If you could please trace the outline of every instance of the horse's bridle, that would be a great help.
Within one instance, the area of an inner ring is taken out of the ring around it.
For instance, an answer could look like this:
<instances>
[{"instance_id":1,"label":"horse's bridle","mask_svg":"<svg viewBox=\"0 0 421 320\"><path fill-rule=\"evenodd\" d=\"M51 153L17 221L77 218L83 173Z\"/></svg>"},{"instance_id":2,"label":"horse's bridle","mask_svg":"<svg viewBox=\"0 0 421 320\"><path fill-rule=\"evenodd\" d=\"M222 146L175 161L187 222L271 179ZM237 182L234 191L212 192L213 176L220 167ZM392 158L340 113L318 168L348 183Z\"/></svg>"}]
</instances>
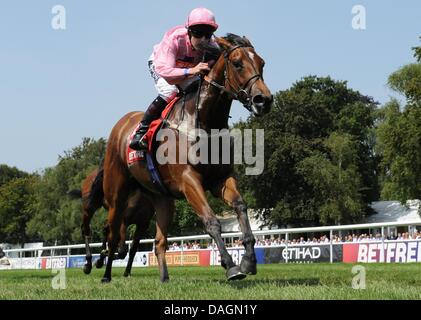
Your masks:
<instances>
[{"instance_id":1,"label":"horse's bridle","mask_svg":"<svg viewBox=\"0 0 421 320\"><path fill-rule=\"evenodd\" d=\"M262 75L257 72L254 65L253 61L251 61L255 74L247 80L243 87L240 86L233 76L237 90L229 80L228 70L229 70L228 66L232 67L233 63L229 58L232 52L240 48L242 49L247 47L252 48L254 47L250 46L238 45L224 52L224 85L221 85L209 77L205 75L204 80L220 90L225 92L231 96L235 100L237 100L244 105L247 110L252 111L252 98L250 92L253 86L258 79L263 79ZM252 59L247 55L246 55L250 61ZM226 88L226 84L228 84L228 89Z\"/></svg>"}]
</instances>

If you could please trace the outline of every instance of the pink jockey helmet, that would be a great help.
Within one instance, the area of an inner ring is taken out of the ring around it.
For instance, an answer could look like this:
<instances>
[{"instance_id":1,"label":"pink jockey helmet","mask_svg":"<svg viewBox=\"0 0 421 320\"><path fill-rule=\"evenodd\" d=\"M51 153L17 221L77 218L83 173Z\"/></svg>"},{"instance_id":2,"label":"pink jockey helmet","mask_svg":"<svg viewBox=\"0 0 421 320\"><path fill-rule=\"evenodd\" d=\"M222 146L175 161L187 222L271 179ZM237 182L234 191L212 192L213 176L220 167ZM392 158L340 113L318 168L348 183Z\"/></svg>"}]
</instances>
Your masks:
<instances>
[{"instance_id":1,"label":"pink jockey helmet","mask_svg":"<svg viewBox=\"0 0 421 320\"><path fill-rule=\"evenodd\" d=\"M188 17L186 24L186 28L190 28L191 26L198 25L207 25L212 26L215 30L216 31L218 27L218 25L215 21L215 17L213 13L209 10L205 8L197 8L193 10L192 10Z\"/></svg>"}]
</instances>

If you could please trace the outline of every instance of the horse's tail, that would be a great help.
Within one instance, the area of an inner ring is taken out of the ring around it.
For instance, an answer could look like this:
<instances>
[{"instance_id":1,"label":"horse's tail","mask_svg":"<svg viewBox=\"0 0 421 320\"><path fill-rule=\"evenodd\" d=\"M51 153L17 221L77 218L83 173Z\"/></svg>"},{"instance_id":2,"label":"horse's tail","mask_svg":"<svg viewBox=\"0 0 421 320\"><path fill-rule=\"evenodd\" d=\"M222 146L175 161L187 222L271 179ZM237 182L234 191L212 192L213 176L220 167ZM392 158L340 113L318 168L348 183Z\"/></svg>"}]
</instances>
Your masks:
<instances>
[{"instance_id":1,"label":"horse's tail","mask_svg":"<svg viewBox=\"0 0 421 320\"><path fill-rule=\"evenodd\" d=\"M71 198L74 199L78 199L82 198L82 191L79 189L74 189L70 191L66 194Z\"/></svg>"},{"instance_id":2,"label":"horse's tail","mask_svg":"<svg viewBox=\"0 0 421 320\"><path fill-rule=\"evenodd\" d=\"M71 190L66 194L72 199L82 199L83 207L88 211L95 211L102 206L104 201L103 182L103 169L102 167L92 172L84 181L83 184L82 189L75 189Z\"/></svg>"},{"instance_id":3,"label":"horse's tail","mask_svg":"<svg viewBox=\"0 0 421 320\"><path fill-rule=\"evenodd\" d=\"M97 175L96 176L91 185L91 186L90 190L85 200L87 207L92 208L95 210L102 206L104 202L103 180L104 178L104 169L101 167L98 171Z\"/></svg>"}]
</instances>

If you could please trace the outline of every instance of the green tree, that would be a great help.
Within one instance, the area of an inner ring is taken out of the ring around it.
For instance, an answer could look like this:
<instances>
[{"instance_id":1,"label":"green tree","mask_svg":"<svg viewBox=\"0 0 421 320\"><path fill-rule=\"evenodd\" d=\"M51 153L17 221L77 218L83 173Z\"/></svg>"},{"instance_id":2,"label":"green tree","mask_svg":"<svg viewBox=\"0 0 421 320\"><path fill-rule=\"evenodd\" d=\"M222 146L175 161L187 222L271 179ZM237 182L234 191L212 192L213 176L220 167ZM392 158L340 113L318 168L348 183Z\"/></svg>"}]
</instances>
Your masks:
<instances>
[{"instance_id":1,"label":"green tree","mask_svg":"<svg viewBox=\"0 0 421 320\"><path fill-rule=\"evenodd\" d=\"M378 143L377 150L378 154L382 156L381 166L380 164L382 185L381 195L383 199L389 199L398 200L404 203L409 199L421 199L421 54L420 47L413 48L418 62L406 65L390 75L388 81L389 86L394 90L402 95L406 98L406 105L401 105L395 98L385 104L380 113L380 119L377 131Z\"/></svg>"},{"instance_id":2,"label":"green tree","mask_svg":"<svg viewBox=\"0 0 421 320\"><path fill-rule=\"evenodd\" d=\"M43 173L37 186L35 194L35 201L32 208L34 215L28 224L28 233L40 239L48 242L69 243L79 242L82 240L80 228L81 222L81 202L70 199L67 195L68 191L76 188L80 188L82 180L96 167L100 165L104 155L106 144L105 139L93 140L95 139L84 138L81 144L69 151L64 152L64 155L59 157L59 162L55 167L47 168ZM95 219L101 227L94 234L96 240L102 239L102 228L104 221L99 221ZM104 217L104 211L100 215Z\"/></svg>"},{"instance_id":3,"label":"green tree","mask_svg":"<svg viewBox=\"0 0 421 320\"><path fill-rule=\"evenodd\" d=\"M2 164L0 166L0 186L10 181L11 180L28 176L28 173L24 172L20 170L15 167L9 167L8 165Z\"/></svg>"},{"instance_id":4,"label":"green tree","mask_svg":"<svg viewBox=\"0 0 421 320\"><path fill-rule=\"evenodd\" d=\"M421 63L421 46L417 46L419 47L413 47L412 49L414 52L414 57L416 58L417 62ZM421 41L421 37L419 37L420 39Z\"/></svg>"},{"instance_id":5,"label":"green tree","mask_svg":"<svg viewBox=\"0 0 421 320\"><path fill-rule=\"evenodd\" d=\"M398 92L404 95L409 103L416 104L420 105L421 99L421 63L413 63L404 66L389 76L388 83L389 87Z\"/></svg>"},{"instance_id":6,"label":"green tree","mask_svg":"<svg viewBox=\"0 0 421 320\"><path fill-rule=\"evenodd\" d=\"M194 211L191 205L190 205L186 199L176 200L175 214L174 221L170 224L169 234L173 236L192 235L202 233L206 233L203 223L196 213ZM210 207L212 208L216 215L221 215L225 211L232 210L228 206L224 204L221 200L214 197L208 192L207 197Z\"/></svg>"},{"instance_id":7,"label":"green tree","mask_svg":"<svg viewBox=\"0 0 421 320\"><path fill-rule=\"evenodd\" d=\"M265 170L260 176L242 176L243 166L237 168L241 178L240 185L256 208L260 208L260 212L267 223L281 226L289 224L299 226L332 223L345 223L357 221L369 210L367 204L378 198L378 184L376 174L377 161L374 152L373 130L374 126L376 104L372 98L348 88L346 82L335 81L328 77L309 76L295 83L290 89L276 93L275 104L270 113L260 118L250 118L247 122L238 124L238 128L265 128Z\"/></svg>"},{"instance_id":8,"label":"green tree","mask_svg":"<svg viewBox=\"0 0 421 320\"><path fill-rule=\"evenodd\" d=\"M323 142L329 151L324 154L316 154L306 158L298 164L298 170L302 175L307 184L313 188L318 194L314 201L318 208L320 224L339 224L357 222L364 211L360 190L361 186L361 177L355 164L357 159L357 149L355 143L350 135L334 132Z\"/></svg>"},{"instance_id":9,"label":"green tree","mask_svg":"<svg viewBox=\"0 0 421 320\"><path fill-rule=\"evenodd\" d=\"M31 218L33 213L32 208L34 201L34 189L38 181L39 177L35 175L25 176L27 177L16 178L0 186L0 242L18 243L22 245L32 239L26 232L26 227L28 222Z\"/></svg>"},{"instance_id":10,"label":"green tree","mask_svg":"<svg viewBox=\"0 0 421 320\"><path fill-rule=\"evenodd\" d=\"M382 111L383 119L377 130L378 136L378 151L382 157L381 165L382 177L382 188L381 197L385 199L398 200L404 203L409 199L421 199L421 107L414 105L407 105L404 111L401 111L398 101L393 100L384 106Z\"/></svg>"}]
</instances>

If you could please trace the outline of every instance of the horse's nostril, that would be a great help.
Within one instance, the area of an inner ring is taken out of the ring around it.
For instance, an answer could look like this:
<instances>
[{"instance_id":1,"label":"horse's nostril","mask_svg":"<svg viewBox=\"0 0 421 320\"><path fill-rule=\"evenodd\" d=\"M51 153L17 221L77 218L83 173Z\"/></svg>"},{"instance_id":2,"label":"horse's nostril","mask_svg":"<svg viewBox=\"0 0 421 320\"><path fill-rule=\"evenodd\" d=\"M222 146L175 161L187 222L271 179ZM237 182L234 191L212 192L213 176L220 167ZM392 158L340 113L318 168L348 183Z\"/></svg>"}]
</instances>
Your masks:
<instances>
[{"instance_id":1,"label":"horse's nostril","mask_svg":"<svg viewBox=\"0 0 421 320\"><path fill-rule=\"evenodd\" d=\"M265 102L265 97L262 95L255 95L252 99L253 104L258 105L263 105Z\"/></svg>"},{"instance_id":2,"label":"horse's nostril","mask_svg":"<svg viewBox=\"0 0 421 320\"><path fill-rule=\"evenodd\" d=\"M270 110L273 103L273 95L269 95L271 96L267 96L266 95L263 109L263 113L268 113Z\"/></svg>"}]
</instances>

